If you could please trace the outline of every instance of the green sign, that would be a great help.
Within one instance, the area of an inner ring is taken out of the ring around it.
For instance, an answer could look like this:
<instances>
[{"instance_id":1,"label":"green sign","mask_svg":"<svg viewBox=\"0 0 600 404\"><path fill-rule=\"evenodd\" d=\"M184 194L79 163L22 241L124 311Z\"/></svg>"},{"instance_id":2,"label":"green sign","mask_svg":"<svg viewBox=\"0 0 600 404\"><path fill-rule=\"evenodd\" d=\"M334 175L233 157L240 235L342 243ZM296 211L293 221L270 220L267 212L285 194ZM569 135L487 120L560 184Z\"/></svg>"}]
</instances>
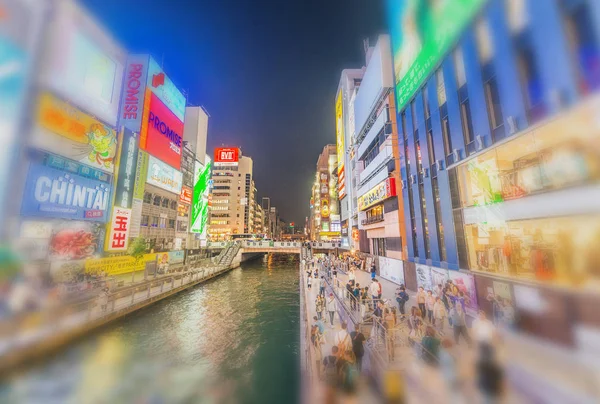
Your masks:
<instances>
[{"instance_id":1,"label":"green sign","mask_svg":"<svg viewBox=\"0 0 600 404\"><path fill-rule=\"evenodd\" d=\"M149 162L148 154L145 152L140 150L137 157L137 166L135 176L134 188L133 193L133 198L142 200L144 196L144 192L147 174L148 168L148 160Z\"/></svg>"},{"instance_id":2,"label":"green sign","mask_svg":"<svg viewBox=\"0 0 600 404\"><path fill-rule=\"evenodd\" d=\"M388 6L396 83L397 111L401 111L437 66L441 60L458 39L465 27L469 24L486 0L388 0Z\"/></svg>"},{"instance_id":3,"label":"green sign","mask_svg":"<svg viewBox=\"0 0 600 404\"><path fill-rule=\"evenodd\" d=\"M210 176L210 171L211 165L210 163L203 167L200 163L196 162L194 181L193 196L191 210L191 219L190 232L202 234L206 232L207 228L206 226L208 219L208 188Z\"/></svg>"}]
</instances>

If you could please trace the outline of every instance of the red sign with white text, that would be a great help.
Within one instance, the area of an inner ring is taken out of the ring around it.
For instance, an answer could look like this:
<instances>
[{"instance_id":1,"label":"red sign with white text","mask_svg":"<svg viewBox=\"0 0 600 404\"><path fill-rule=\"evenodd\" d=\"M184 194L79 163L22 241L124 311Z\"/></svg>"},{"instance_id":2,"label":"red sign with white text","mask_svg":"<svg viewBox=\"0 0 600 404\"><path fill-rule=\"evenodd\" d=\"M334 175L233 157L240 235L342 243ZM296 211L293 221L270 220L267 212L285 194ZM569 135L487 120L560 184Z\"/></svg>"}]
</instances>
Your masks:
<instances>
[{"instance_id":1,"label":"red sign with white text","mask_svg":"<svg viewBox=\"0 0 600 404\"><path fill-rule=\"evenodd\" d=\"M190 204L192 203L192 195L193 195L192 191L189 187L185 186L182 186L182 189L180 195L180 201L181 203Z\"/></svg>"},{"instance_id":2,"label":"red sign with white text","mask_svg":"<svg viewBox=\"0 0 600 404\"><path fill-rule=\"evenodd\" d=\"M239 159L239 149L235 148L216 148L214 158L214 166L237 166Z\"/></svg>"},{"instance_id":3,"label":"red sign with white text","mask_svg":"<svg viewBox=\"0 0 600 404\"><path fill-rule=\"evenodd\" d=\"M183 142L183 133L184 123L172 112L165 105L156 95L151 94L150 105L146 123L147 131L146 136L140 136L140 149L147 151L148 153L174 168L179 170L181 165L181 157Z\"/></svg>"}]
</instances>

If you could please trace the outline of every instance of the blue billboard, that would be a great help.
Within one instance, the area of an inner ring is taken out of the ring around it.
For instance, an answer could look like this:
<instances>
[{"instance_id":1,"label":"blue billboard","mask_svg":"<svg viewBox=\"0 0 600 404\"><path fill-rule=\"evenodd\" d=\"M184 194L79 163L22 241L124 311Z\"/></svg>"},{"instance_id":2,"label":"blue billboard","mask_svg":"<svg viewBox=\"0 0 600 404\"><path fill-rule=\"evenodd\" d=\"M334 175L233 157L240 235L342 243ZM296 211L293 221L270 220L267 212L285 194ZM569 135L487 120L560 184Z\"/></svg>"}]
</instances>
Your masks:
<instances>
[{"instance_id":1,"label":"blue billboard","mask_svg":"<svg viewBox=\"0 0 600 404\"><path fill-rule=\"evenodd\" d=\"M37 216L106 222L108 218L110 195L111 188L109 183L83 177L74 173L67 172L36 163L31 163L28 174L21 209L22 216Z\"/></svg>"}]
</instances>

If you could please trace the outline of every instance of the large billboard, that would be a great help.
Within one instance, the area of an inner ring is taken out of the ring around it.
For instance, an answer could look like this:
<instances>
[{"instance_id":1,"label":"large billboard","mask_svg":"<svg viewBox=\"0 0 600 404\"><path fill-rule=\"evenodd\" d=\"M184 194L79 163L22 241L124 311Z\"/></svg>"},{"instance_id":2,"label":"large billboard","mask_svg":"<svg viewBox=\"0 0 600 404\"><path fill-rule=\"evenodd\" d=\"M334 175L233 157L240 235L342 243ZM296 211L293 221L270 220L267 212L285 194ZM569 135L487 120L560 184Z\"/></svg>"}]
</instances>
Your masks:
<instances>
[{"instance_id":1,"label":"large billboard","mask_svg":"<svg viewBox=\"0 0 600 404\"><path fill-rule=\"evenodd\" d=\"M147 79L147 86L153 94L157 96L166 106L180 121L184 122L186 102L185 96L181 93L153 58L150 58Z\"/></svg>"},{"instance_id":2,"label":"large billboard","mask_svg":"<svg viewBox=\"0 0 600 404\"><path fill-rule=\"evenodd\" d=\"M214 164L216 167L223 166L238 166L239 158L239 149L235 148L216 148L214 155Z\"/></svg>"},{"instance_id":3,"label":"large billboard","mask_svg":"<svg viewBox=\"0 0 600 404\"><path fill-rule=\"evenodd\" d=\"M184 124L155 94L150 95L149 109L146 123L143 127L140 139L140 148L146 151L151 155L179 170L181 165L182 148L183 144L182 140Z\"/></svg>"},{"instance_id":4,"label":"large billboard","mask_svg":"<svg viewBox=\"0 0 600 404\"><path fill-rule=\"evenodd\" d=\"M121 109L119 119L119 125L136 132L140 131L144 109L144 104L146 92L146 85L149 59L149 55L132 55L127 60L125 75L125 82L121 97Z\"/></svg>"},{"instance_id":5,"label":"large billboard","mask_svg":"<svg viewBox=\"0 0 600 404\"><path fill-rule=\"evenodd\" d=\"M51 15L45 38L45 49L40 71L40 81L43 86L50 89L61 97L68 100L92 115L114 127L117 123L121 89L126 53L86 12L73 1L52 2L56 8Z\"/></svg>"},{"instance_id":6,"label":"large billboard","mask_svg":"<svg viewBox=\"0 0 600 404\"><path fill-rule=\"evenodd\" d=\"M208 195L211 167L210 163L204 166L197 162L196 163L194 181L193 197L192 202L190 232L202 234L206 232L206 226L208 218Z\"/></svg>"},{"instance_id":7,"label":"large billboard","mask_svg":"<svg viewBox=\"0 0 600 404\"><path fill-rule=\"evenodd\" d=\"M433 1L421 0L388 0L388 12L392 43L395 76L396 82L397 111L401 111L437 66L446 53L458 39L465 26L470 22L486 0L459 0Z\"/></svg>"},{"instance_id":8,"label":"large billboard","mask_svg":"<svg viewBox=\"0 0 600 404\"><path fill-rule=\"evenodd\" d=\"M152 156L149 156L148 165L148 170L146 182L149 184L153 185L173 193L180 194L182 185L182 173Z\"/></svg>"},{"instance_id":9,"label":"large billboard","mask_svg":"<svg viewBox=\"0 0 600 404\"><path fill-rule=\"evenodd\" d=\"M365 210L368 208L389 198L397 195L396 191L395 182L395 178L387 178L387 179L378 184L370 190L358 198L358 209L361 211Z\"/></svg>"},{"instance_id":10,"label":"large billboard","mask_svg":"<svg viewBox=\"0 0 600 404\"><path fill-rule=\"evenodd\" d=\"M112 174L114 170L114 163L117 147L117 135L114 129L106 125L77 108L44 91L38 98L36 125L32 135L31 145L37 148L51 152L79 162Z\"/></svg>"},{"instance_id":11,"label":"large billboard","mask_svg":"<svg viewBox=\"0 0 600 404\"><path fill-rule=\"evenodd\" d=\"M124 128L120 137L120 155L118 163L116 181L114 205L123 208L131 208L132 201L135 182L138 159L138 133L132 131L128 129Z\"/></svg>"},{"instance_id":12,"label":"large billboard","mask_svg":"<svg viewBox=\"0 0 600 404\"><path fill-rule=\"evenodd\" d=\"M338 189L339 199L342 199L346 195L345 186L344 166L345 158L345 141L343 107L343 93L341 88L336 98L336 140L337 152L338 166L337 170L338 174Z\"/></svg>"},{"instance_id":13,"label":"large billboard","mask_svg":"<svg viewBox=\"0 0 600 404\"><path fill-rule=\"evenodd\" d=\"M57 169L34 162L30 166L27 177L22 203L21 212L22 216L34 216L51 217L106 222L108 217L110 194L110 184L81 176L63 169Z\"/></svg>"}]
</instances>

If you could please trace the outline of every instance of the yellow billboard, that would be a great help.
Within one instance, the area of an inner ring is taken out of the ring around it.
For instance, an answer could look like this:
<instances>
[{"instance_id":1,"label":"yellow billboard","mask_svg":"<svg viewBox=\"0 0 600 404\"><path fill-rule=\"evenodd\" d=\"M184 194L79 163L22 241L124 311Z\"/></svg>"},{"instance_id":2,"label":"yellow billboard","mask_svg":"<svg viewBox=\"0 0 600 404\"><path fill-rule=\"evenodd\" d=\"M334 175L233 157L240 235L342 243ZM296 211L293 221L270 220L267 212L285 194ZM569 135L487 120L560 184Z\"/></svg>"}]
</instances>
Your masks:
<instances>
[{"instance_id":1,"label":"yellow billboard","mask_svg":"<svg viewBox=\"0 0 600 404\"><path fill-rule=\"evenodd\" d=\"M336 144L337 148L338 170L338 193L340 199L344 197L346 193L345 190L345 177L341 174L344 172L345 150L345 144L343 110L343 96L341 88L336 98Z\"/></svg>"},{"instance_id":2,"label":"yellow billboard","mask_svg":"<svg viewBox=\"0 0 600 404\"><path fill-rule=\"evenodd\" d=\"M144 270L147 262L152 262L156 261L157 253L146 254L138 260L130 256L124 256L86 260L85 265L85 273L96 274L104 272L108 275L116 275Z\"/></svg>"}]
</instances>

